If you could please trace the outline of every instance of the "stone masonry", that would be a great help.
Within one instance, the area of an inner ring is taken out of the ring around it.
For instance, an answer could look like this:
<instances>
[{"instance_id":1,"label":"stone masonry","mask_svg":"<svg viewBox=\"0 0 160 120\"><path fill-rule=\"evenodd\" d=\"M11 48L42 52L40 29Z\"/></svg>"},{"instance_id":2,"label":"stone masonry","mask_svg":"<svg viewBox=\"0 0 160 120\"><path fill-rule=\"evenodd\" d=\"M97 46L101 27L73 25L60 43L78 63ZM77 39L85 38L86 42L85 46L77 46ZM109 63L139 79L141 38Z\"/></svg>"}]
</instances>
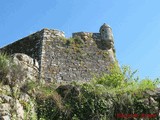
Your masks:
<instances>
[{"instance_id":1,"label":"stone masonry","mask_svg":"<svg viewBox=\"0 0 160 120\"><path fill-rule=\"evenodd\" d=\"M109 72L109 67L116 63L117 63L115 56L114 41L113 37L112 30L108 25L104 24L100 28L99 33L81 32L73 33L72 38L67 39L62 31L46 29L42 29L42 30L35 33L15 42L4 47L0 49L0 52L4 52L8 54L20 53L24 53L33 58L33 62L38 61L39 67L39 79L43 79L47 81L59 82L80 81L87 81L93 78L93 76L98 75Z\"/></svg>"}]
</instances>

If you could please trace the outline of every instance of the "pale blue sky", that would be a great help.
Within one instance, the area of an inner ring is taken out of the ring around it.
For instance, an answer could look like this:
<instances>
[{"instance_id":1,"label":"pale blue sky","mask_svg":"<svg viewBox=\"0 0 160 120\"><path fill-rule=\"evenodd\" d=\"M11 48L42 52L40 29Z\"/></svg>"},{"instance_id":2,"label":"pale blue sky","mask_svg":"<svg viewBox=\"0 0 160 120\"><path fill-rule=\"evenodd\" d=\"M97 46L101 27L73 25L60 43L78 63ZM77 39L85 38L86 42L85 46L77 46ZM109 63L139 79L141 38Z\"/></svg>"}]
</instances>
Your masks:
<instances>
[{"instance_id":1,"label":"pale blue sky","mask_svg":"<svg viewBox=\"0 0 160 120\"><path fill-rule=\"evenodd\" d=\"M67 37L70 37L73 32L83 31L94 32L98 32L100 26L104 23L108 23L112 27L114 35L116 52L117 58L120 65L129 65L133 70L138 69L139 73L138 74L142 78L146 77L155 78L160 76L160 35L160 0L1 0L0 3L0 47L4 46L28 35L44 28L58 29L64 31Z\"/></svg>"}]
</instances>

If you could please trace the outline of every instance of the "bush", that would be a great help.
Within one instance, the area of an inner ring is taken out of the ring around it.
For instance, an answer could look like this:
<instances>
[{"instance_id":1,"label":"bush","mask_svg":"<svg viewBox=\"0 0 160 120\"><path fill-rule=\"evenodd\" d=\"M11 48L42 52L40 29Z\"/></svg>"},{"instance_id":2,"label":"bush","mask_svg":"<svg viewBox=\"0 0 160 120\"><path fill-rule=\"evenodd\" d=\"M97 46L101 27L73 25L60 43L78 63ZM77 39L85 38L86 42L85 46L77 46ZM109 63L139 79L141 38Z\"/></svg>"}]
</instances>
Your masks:
<instances>
[{"instance_id":1,"label":"bush","mask_svg":"<svg viewBox=\"0 0 160 120\"><path fill-rule=\"evenodd\" d=\"M120 72L118 69L114 69L108 74L104 74L103 76L95 78L89 82L85 83L81 83L75 82L69 85L66 85L59 87L62 88L57 91L57 88L53 89L54 92L47 97L43 97L43 100L40 96L37 100L38 114L39 118L47 119L51 119L74 120L84 120L82 119L91 120L105 120L118 119L116 116L119 114L152 114L157 112L158 100L157 102L153 102L150 95L145 92L154 90L159 82L158 78L154 81L148 80L150 79L139 80L138 77L134 77L135 72L131 72L131 71L128 67L124 67ZM55 98L60 98L59 101L60 104L57 103ZM73 92L76 91L76 95L75 92Z\"/></svg>"},{"instance_id":2,"label":"bush","mask_svg":"<svg viewBox=\"0 0 160 120\"><path fill-rule=\"evenodd\" d=\"M24 81L25 76L24 75L24 71L22 69L21 65L17 64L14 63L11 57L7 55L4 53L0 53L0 81L2 84L9 85L11 87L15 86L16 84L20 84L23 79Z\"/></svg>"},{"instance_id":3,"label":"bush","mask_svg":"<svg viewBox=\"0 0 160 120\"><path fill-rule=\"evenodd\" d=\"M0 53L0 80L1 82L5 82L5 80L4 80L7 75L7 74L9 71L9 66L11 59L11 58L4 53Z\"/></svg>"},{"instance_id":4,"label":"bush","mask_svg":"<svg viewBox=\"0 0 160 120\"><path fill-rule=\"evenodd\" d=\"M75 36L77 37L67 39L66 44L66 45L70 46L68 45L71 45L75 47L83 47L84 43L84 42L79 36Z\"/></svg>"}]
</instances>

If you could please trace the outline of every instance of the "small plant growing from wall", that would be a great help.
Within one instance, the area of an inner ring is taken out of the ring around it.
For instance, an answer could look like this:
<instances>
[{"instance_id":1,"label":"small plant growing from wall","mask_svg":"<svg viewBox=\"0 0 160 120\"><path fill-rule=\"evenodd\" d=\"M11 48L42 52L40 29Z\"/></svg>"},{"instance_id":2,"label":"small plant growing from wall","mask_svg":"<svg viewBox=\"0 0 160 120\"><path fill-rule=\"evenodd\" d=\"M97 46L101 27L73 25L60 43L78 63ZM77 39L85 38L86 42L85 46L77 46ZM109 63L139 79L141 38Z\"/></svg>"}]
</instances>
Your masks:
<instances>
[{"instance_id":1,"label":"small plant growing from wall","mask_svg":"<svg viewBox=\"0 0 160 120\"><path fill-rule=\"evenodd\" d=\"M77 36L73 38L69 38L66 43L66 45L72 45L78 47L83 47L81 46L85 43L84 42L79 36Z\"/></svg>"}]
</instances>

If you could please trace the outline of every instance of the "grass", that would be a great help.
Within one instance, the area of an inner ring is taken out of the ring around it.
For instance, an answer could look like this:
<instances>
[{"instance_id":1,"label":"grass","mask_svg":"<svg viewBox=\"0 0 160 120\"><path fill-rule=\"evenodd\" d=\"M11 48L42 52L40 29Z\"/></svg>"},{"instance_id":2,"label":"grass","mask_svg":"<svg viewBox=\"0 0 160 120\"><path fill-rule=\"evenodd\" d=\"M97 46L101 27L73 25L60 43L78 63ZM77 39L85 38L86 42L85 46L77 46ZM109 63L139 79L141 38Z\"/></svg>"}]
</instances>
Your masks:
<instances>
[{"instance_id":1,"label":"grass","mask_svg":"<svg viewBox=\"0 0 160 120\"><path fill-rule=\"evenodd\" d=\"M158 100L154 102L150 103L152 96L146 93L148 91L154 91L157 87L160 82L159 79L152 80L148 79L144 79L140 80L139 77L135 77L136 70L132 72L129 67L125 66L120 69L116 63L107 68L111 72L108 74L104 74L101 76L95 77L89 82L75 82L62 85L52 84L54 83L48 84L40 84L36 82L28 82L23 86L21 88L21 92L24 92L30 95L36 104L37 119L49 120L50 119L76 120L89 119L105 120L110 119L117 119L116 115L121 113L130 114L135 114L133 113L141 114L156 113L157 111L156 106L158 106ZM13 77L11 77L12 82L9 84L14 84L13 83L17 84L20 82L14 82L20 80L20 77L14 76L22 71L17 71L15 67L11 65L11 59L6 54L0 53L0 68L1 81L5 78L5 76L9 71L13 71ZM24 101L20 101L24 107L26 112L30 110L30 104ZM66 86L69 85L70 87L63 91L58 92L58 86ZM0 84L3 85L2 82Z\"/></svg>"}]
</instances>

